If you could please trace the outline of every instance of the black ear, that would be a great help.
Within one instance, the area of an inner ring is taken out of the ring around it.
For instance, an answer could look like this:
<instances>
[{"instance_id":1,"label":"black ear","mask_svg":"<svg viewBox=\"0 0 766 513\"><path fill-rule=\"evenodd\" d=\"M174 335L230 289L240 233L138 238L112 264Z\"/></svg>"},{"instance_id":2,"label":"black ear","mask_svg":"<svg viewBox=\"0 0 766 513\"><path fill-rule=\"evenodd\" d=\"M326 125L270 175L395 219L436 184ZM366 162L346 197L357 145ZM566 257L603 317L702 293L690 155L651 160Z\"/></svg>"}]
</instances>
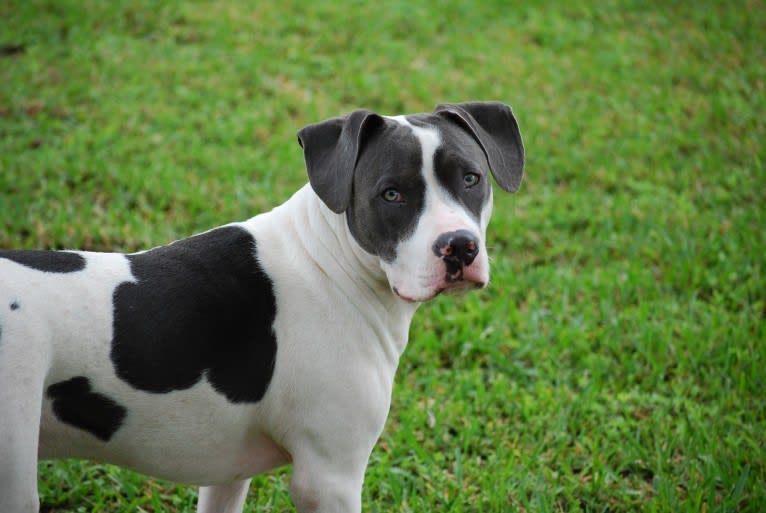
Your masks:
<instances>
[{"instance_id":1,"label":"black ear","mask_svg":"<svg viewBox=\"0 0 766 513\"><path fill-rule=\"evenodd\" d=\"M334 118L306 126L298 132L298 139L303 150L310 183L314 191L331 210L337 213L343 213L348 207L351 199L354 170L364 143L372 129L384 122L383 118L373 112L365 110L357 110L345 117Z\"/></svg>"},{"instance_id":2,"label":"black ear","mask_svg":"<svg viewBox=\"0 0 766 513\"><path fill-rule=\"evenodd\" d=\"M510 107L498 102L469 102L457 104L441 104L436 107L435 112L442 115L458 124L472 135L483 149L493 176L502 189L508 192L516 192L519 188L523 177L524 157L524 148L517 122Z\"/></svg>"}]
</instances>

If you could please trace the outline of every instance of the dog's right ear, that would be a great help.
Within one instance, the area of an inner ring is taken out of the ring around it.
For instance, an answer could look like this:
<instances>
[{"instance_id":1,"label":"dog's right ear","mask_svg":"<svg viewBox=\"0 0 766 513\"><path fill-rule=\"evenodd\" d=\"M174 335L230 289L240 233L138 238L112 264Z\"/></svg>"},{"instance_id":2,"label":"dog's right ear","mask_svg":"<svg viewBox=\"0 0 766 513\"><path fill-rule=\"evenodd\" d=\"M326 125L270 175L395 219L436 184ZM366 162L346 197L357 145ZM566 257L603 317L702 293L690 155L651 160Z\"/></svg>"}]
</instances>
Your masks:
<instances>
[{"instance_id":1,"label":"dog's right ear","mask_svg":"<svg viewBox=\"0 0 766 513\"><path fill-rule=\"evenodd\" d=\"M351 199L354 171L363 146L373 129L383 124L385 119L369 110L357 110L347 116L330 119L303 127L297 134L299 143L303 149L305 161L311 186L318 196L333 212L342 213L348 208Z\"/></svg>"}]
</instances>

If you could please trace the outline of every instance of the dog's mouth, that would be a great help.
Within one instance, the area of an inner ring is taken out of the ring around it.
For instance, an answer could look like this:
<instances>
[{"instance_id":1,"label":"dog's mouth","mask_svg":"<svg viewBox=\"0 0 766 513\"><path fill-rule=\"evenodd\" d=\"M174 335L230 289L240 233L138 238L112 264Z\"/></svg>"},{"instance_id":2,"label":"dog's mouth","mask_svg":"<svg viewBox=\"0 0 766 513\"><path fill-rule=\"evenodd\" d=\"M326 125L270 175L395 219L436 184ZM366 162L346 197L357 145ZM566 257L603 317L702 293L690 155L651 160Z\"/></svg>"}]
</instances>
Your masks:
<instances>
[{"instance_id":1,"label":"dog's mouth","mask_svg":"<svg viewBox=\"0 0 766 513\"><path fill-rule=\"evenodd\" d=\"M486 287L489 280L489 273L488 262L483 258L478 258L467 265L461 265L456 262L447 262L441 258L436 259L428 259L421 265L413 269L403 266L384 267L390 289L395 296L408 303L419 303L429 301L442 294L455 295L469 291Z\"/></svg>"},{"instance_id":2,"label":"dog's mouth","mask_svg":"<svg viewBox=\"0 0 766 513\"><path fill-rule=\"evenodd\" d=\"M396 286L392 286L392 290L396 296L405 301L409 303L418 303L428 301L434 298L446 290L444 287L438 288L433 292L421 297L410 296L405 294L401 293Z\"/></svg>"},{"instance_id":3,"label":"dog's mouth","mask_svg":"<svg viewBox=\"0 0 766 513\"><path fill-rule=\"evenodd\" d=\"M457 295L473 290L484 288L486 284L485 282L465 281L450 281L445 279L446 285L438 285L431 290L421 295L411 295L401 292L396 286L392 286L392 290L397 297L409 303L417 303L429 301L442 294L453 296Z\"/></svg>"},{"instance_id":4,"label":"dog's mouth","mask_svg":"<svg viewBox=\"0 0 766 513\"><path fill-rule=\"evenodd\" d=\"M461 282L464 278L463 266L458 268L451 273L448 265L448 270L445 276L445 281L450 284L455 283Z\"/></svg>"}]
</instances>

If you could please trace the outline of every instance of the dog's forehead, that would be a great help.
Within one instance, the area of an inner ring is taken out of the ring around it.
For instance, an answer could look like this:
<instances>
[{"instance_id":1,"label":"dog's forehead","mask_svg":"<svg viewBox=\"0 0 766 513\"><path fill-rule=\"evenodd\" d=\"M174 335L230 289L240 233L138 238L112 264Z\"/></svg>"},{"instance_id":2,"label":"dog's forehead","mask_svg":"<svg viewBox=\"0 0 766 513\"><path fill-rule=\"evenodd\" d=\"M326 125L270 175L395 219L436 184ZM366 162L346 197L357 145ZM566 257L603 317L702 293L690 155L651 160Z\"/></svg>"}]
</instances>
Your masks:
<instances>
[{"instance_id":1,"label":"dog's forehead","mask_svg":"<svg viewBox=\"0 0 766 513\"><path fill-rule=\"evenodd\" d=\"M396 153L416 153L425 158L430 158L439 153L453 157L459 157L464 160L475 161L477 165L483 166L485 158L483 151L477 141L463 129L450 120L433 113L420 113L414 114L388 117L388 125L391 136L387 138L389 145L396 148Z\"/></svg>"}]
</instances>

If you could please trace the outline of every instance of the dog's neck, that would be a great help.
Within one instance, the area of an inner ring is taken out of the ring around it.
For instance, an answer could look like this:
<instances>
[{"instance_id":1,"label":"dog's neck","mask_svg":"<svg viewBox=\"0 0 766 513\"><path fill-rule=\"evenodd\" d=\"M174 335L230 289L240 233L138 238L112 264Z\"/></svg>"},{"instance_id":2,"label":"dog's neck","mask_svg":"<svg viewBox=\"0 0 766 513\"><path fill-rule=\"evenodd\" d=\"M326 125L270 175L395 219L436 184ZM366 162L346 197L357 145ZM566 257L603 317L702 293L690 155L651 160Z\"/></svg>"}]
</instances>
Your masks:
<instances>
[{"instance_id":1,"label":"dog's neck","mask_svg":"<svg viewBox=\"0 0 766 513\"><path fill-rule=\"evenodd\" d=\"M306 258L319 270L318 275L333 276L332 280L325 280L328 297L339 296L373 329L381 340L387 340L385 351L388 359L395 363L406 346L409 325L419 304L405 302L393 293L380 263L380 258L365 251L355 240L348 227L345 214L336 214L330 210L307 184L296 192L289 200L272 211L270 223L294 237L293 241L303 249L303 254L285 255L285 262L297 258ZM356 307L363 304L368 306L362 310ZM335 295L331 289L335 287Z\"/></svg>"}]
</instances>

